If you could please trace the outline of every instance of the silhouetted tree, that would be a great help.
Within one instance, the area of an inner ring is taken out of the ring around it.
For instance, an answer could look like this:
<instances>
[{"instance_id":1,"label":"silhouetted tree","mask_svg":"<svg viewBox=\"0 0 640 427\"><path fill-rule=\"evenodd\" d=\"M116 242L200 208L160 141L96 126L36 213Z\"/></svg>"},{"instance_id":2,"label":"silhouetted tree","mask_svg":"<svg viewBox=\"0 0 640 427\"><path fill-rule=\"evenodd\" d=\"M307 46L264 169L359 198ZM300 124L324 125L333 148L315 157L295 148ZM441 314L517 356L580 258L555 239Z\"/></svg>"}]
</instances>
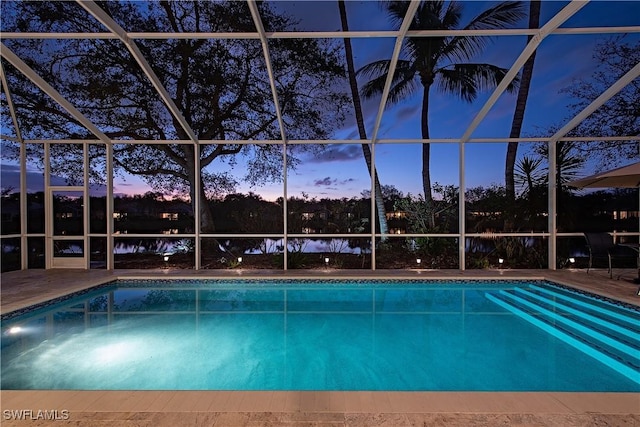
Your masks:
<instances>
[{"instance_id":1,"label":"silhouetted tree","mask_svg":"<svg viewBox=\"0 0 640 427\"><path fill-rule=\"evenodd\" d=\"M509 138L518 138L520 137L529 90L532 77L534 64L537 51L535 49L524 65L521 76L521 81L519 86L514 114ZM515 206L515 182L514 171L517 155L518 141L507 143L507 150L505 162L505 187L507 202L511 202L511 206ZM539 28L541 1L537 0L531 0L529 8L529 29L535 29ZM509 220L513 216L508 213L505 225L505 229L511 229L513 225ZM527 38L527 44L534 37L530 34Z\"/></svg>"},{"instance_id":2,"label":"silhouetted tree","mask_svg":"<svg viewBox=\"0 0 640 427\"><path fill-rule=\"evenodd\" d=\"M347 66L347 72L358 131L361 139L366 141L367 137L357 83L356 74L353 58L353 52L350 38L344 38L345 54ZM386 218L386 211L382 194L382 190L377 169L374 176L375 200L380 228L380 233L384 234L388 233L388 228ZM370 147L366 144L362 144L363 155L370 175L374 174L375 165L372 164L372 157ZM344 0L339 0L338 3L343 32L348 32L349 30L345 3ZM380 240L387 240L384 236Z\"/></svg>"},{"instance_id":3,"label":"silhouetted tree","mask_svg":"<svg viewBox=\"0 0 640 427\"><path fill-rule=\"evenodd\" d=\"M573 143L573 148L583 157L594 159L598 170L603 170L628 163L629 160L640 160L640 87L640 81L635 79L607 102L586 118L568 135L573 136L594 136L594 141ZM599 40L592 56L599 64L591 75L575 80L572 85L561 91L577 101L568 106L570 117L581 111L616 81L640 62L640 42L625 41L625 36ZM615 141L598 141L598 136L639 136L637 140Z\"/></svg>"},{"instance_id":4,"label":"silhouetted tree","mask_svg":"<svg viewBox=\"0 0 640 427\"><path fill-rule=\"evenodd\" d=\"M231 191L234 181L227 175L214 172L210 165L221 162L236 164L238 154L247 158L245 181L253 184L282 179L282 150L281 146L237 144L233 140L282 139L261 44L257 39L233 38L218 39L177 37L172 39L140 39L134 40L198 139L214 143L160 144L114 144L114 168L141 177L156 190L187 193L195 205L196 182L200 181L200 199L219 188ZM68 40L4 40L5 44L72 103L99 128L112 139L149 140L190 140L189 134L161 99L140 66L120 40L83 38ZM337 47L317 39L270 39L269 48L287 137L291 139L325 139L341 120L348 99L336 89L335 80L343 77L344 73ZM246 2L124 2L106 1L99 5L127 31L173 32L256 32L256 27ZM24 138L95 138L77 121L7 64L6 69ZM103 27L76 2L3 2L3 31L33 31L90 32L104 31ZM268 2L257 2L265 31L281 31L295 29L289 17L276 13ZM215 231L213 216L208 203L199 205L202 232ZM288 165L294 165L296 160L292 149ZM195 156L199 156L201 170L196 170Z\"/></svg>"}]
</instances>

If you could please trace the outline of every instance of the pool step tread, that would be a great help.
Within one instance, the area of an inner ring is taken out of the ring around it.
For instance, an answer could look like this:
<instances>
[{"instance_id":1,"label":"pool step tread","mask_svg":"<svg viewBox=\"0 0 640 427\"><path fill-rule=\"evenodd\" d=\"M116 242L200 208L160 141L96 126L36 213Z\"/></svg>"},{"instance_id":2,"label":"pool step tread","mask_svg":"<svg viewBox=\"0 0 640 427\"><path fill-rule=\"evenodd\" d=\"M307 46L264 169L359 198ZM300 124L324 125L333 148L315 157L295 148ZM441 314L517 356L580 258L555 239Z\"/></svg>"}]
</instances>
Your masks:
<instances>
[{"instance_id":1,"label":"pool step tread","mask_svg":"<svg viewBox=\"0 0 640 427\"><path fill-rule=\"evenodd\" d=\"M591 321L566 313L561 310L557 311L553 305L547 305L547 311L540 301L527 301L509 292L503 292L496 295L508 303L538 318L551 326L588 343L593 345L600 350L623 362L640 370L640 345L631 338L623 334L609 330L597 321Z\"/></svg>"},{"instance_id":2,"label":"pool step tread","mask_svg":"<svg viewBox=\"0 0 640 427\"><path fill-rule=\"evenodd\" d=\"M637 349L640 355L640 337L638 325L639 325L638 317L632 318L633 312L627 312L621 315L620 312L611 310L611 305L602 305L598 300L591 300L597 303L593 305L589 305L589 300L572 301L569 294L560 296L552 291L548 292L541 291L534 287L528 291L542 297L546 296L552 302L549 304L555 304L560 307L559 310L564 310L568 312L573 319L622 341ZM572 312L565 309L568 307L576 311Z\"/></svg>"},{"instance_id":3,"label":"pool step tread","mask_svg":"<svg viewBox=\"0 0 640 427\"><path fill-rule=\"evenodd\" d=\"M554 322L562 324L564 328L568 328L573 331L585 335L622 353L622 357L628 356L637 360L638 354L638 349L623 342L615 338L605 334L588 325L567 317L565 315L559 314L540 305L530 301L517 295L513 292L502 290L500 294L523 305L529 309L534 310L534 313L545 316Z\"/></svg>"},{"instance_id":4,"label":"pool step tread","mask_svg":"<svg viewBox=\"0 0 640 427\"><path fill-rule=\"evenodd\" d=\"M640 352L640 334L626 324L620 324L613 318L605 313L586 309L578 305L579 308L572 307L568 301L563 300L559 301L547 296L528 290L517 288L513 291L530 302L535 303L564 315L579 323L597 330L616 339L619 339Z\"/></svg>"},{"instance_id":5,"label":"pool step tread","mask_svg":"<svg viewBox=\"0 0 640 427\"><path fill-rule=\"evenodd\" d=\"M565 307L569 307L582 313L587 314L605 320L610 324L614 325L637 334L638 326L637 315L635 318L629 313L622 313L610 310L608 307L591 304L589 301L576 300L571 300L568 296L555 294L555 293L535 288L530 288L526 291L542 298L547 299Z\"/></svg>"},{"instance_id":6,"label":"pool step tread","mask_svg":"<svg viewBox=\"0 0 640 427\"><path fill-rule=\"evenodd\" d=\"M603 313L610 317L615 318L617 323L625 324L632 329L638 329L638 323L637 317L639 313L625 307L614 305L608 302L584 295L573 293L571 291L553 287L546 285L532 285L527 289L540 293L544 293L569 302L574 305L582 307L588 310Z\"/></svg>"},{"instance_id":7,"label":"pool step tread","mask_svg":"<svg viewBox=\"0 0 640 427\"><path fill-rule=\"evenodd\" d=\"M620 358L619 351L613 352L611 347L601 342L596 345L591 342L584 339L584 337L574 333L570 330L566 329L551 321L548 316L542 316L537 311L532 312L526 305L520 303L512 298L507 294L500 292L485 292L486 298L512 313L517 315L532 324L542 329L553 336L562 340L577 349L603 363L640 385L640 370L636 354L626 358Z\"/></svg>"},{"instance_id":8,"label":"pool step tread","mask_svg":"<svg viewBox=\"0 0 640 427\"><path fill-rule=\"evenodd\" d=\"M529 315L535 317L538 321L546 323L550 327L560 331L586 343L597 350L607 354L623 363L636 369L640 369L640 361L638 358L638 351L633 348L629 349L623 342L616 343L620 338L615 339L611 337L604 340L600 339L603 335L597 331L593 331L590 326L580 325L576 322L557 320L563 315L559 314L551 316L546 313L534 304L530 303L529 304L523 303L521 298L515 298L506 293L496 293L496 297L504 301L504 303L509 305L520 311L525 312Z\"/></svg>"}]
</instances>

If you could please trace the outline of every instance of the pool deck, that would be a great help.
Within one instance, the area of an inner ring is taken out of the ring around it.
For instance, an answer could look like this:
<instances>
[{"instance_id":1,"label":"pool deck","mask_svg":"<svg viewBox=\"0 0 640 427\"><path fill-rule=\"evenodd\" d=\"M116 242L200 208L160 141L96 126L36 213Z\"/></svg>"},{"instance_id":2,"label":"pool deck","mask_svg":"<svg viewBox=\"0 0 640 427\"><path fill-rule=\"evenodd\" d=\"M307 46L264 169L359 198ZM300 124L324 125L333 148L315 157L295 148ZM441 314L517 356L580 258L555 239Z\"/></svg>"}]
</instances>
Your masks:
<instances>
[{"instance_id":1,"label":"pool deck","mask_svg":"<svg viewBox=\"0 0 640 427\"><path fill-rule=\"evenodd\" d=\"M0 392L1 426L217 426L448 426L640 426L640 393L482 392L318 392L276 391L270 392L174 391L6 391ZM637 272L633 270L615 270L619 280L610 280L604 270L591 270L588 275L584 270L391 270L375 271L315 270L311 271L217 270L162 270L28 270L1 274L0 313L5 313L119 278L342 278L505 279L545 279L598 294L640 307L639 285L632 282ZM15 411L21 411L23 420L15 419ZM54 416L57 420L43 419Z\"/></svg>"}]
</instances>

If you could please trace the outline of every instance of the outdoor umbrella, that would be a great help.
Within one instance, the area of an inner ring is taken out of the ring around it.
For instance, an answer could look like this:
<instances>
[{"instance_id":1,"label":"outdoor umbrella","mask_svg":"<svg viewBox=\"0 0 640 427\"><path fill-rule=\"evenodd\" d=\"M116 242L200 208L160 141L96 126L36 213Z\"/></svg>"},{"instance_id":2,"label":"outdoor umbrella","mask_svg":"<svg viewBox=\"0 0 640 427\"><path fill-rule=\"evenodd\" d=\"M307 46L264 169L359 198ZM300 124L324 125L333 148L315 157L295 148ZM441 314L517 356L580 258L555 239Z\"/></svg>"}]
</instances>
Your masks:
<instances>
[{"instance_id":1,"label":"outdoor umbrella","mask_svg":"<svg viewBox=\"0 0 640 427\"><path fill-rule=\"evenodd\" d=\"M578 188L640 188L640 161L629 165L597 174L569 182L567 185ZM640 246L631 244L626 246L632 247L640 253ZM640 264L639 262L638 276L634 281L640 283ZM640 288L637 293L640 295Z\"/></svg>"},{"instance_id":2,"label":"outdoor umbrella","mask_svg":"<svg viewBox=\"0 0 640 427\"><path fill-rule=\"evenodd\" d=\"M568 183L569 186L580 188L633 188L640 187L640 162L636 163L583 178Z\"/></svg>"}]
</instances>

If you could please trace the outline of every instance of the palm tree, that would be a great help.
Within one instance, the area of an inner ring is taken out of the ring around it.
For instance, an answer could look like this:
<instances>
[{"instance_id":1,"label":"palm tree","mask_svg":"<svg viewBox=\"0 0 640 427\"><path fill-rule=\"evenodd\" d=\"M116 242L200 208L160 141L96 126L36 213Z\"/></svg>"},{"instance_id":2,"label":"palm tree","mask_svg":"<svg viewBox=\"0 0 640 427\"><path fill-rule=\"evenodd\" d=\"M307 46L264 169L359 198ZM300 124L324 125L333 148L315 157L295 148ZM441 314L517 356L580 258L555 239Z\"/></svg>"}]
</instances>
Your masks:
<instances>
[{"instance_id":1,"label":"palm tree","mask_svg":"<svg viewBox=\"0 0 640 427\"><path fill-rule=\"evenodd\" d=\"M571 141L558 141L556 144L556 177L557 197L560 198L563 192L568 190L567 183L578 178L587 159L577 150L578 143ZM549 162L549 158L548 143L538 145L536 152ZM546 183L548 182L548 177Z\"/></svg>"},{"instance_id":2,"label":"palm tree","mask_svg":"<svg viewBox=\"0 0 640 427\"><path fill-rule=\"evenodd\" d=\"M528 97L535 59L536 52L535 50L526 62L523 68L517 98L510 134L510 138L519 138L521 131L525 109ZM518 142L509 142L508 144L505 165L505 190L508 203L514 206L515 200L515 183L514 170L517 154ZM539 0L530 0L529 17L529 29L535 29L539 28L539 24L541 4ZM512 228L511 218L507 218L505 229ZM533 36L528 36L527 42L528 44Z\"/></svg>"},{"instance_id":3,"label":"palm tree","mask_svg":"<svg viewBox=\"0 0 640 427\"><path fill-rule=\"evenodd\" d=\"M418 80L422 87L422 102L421 131L423 139L429 139L429 94L431 87L435 84L443 91L453 94L470 103L477 97L478 91L496 87L508 70L490 64L465 62L481 52L488 42L488 36L444 36L442 37L409 37L404 40L404 52L408 58L398 60L389 95L389 103L396 103L419 89ZM462 5L454 1L446 3L442 0L422 1L416 12L409 30L448 30L459 29L462 12ZM523 17L521 2L508 1L499 4L481 13L461 29L465 30L498 29L514 23ZM357 72L370 79L362 88L362 95L369 98L382 93L391 62L390 60L379 60L365 66ZM422 143L422 184L431 228L435 227L435 221L430 173L430 144ZM406 13L410 2L403 1L390 1L385 4L389 15L398 28ZM515 86L512 82L508 90L514 90Z\"/></svg>"},{"instance_id":4,"label":"palm tree","mask_svg":"<svg viewBox=\"0 0 640 427\"><path fill-rule=\"evenodd\" d=\"M527 198L535 188L544 184L546 177L546 173L543 169L542 163L543 159L540 157L534 158L525 155L516 165L514 169L514 183L518 185L522 190L522 195L527 195Z\"/></svg>"},{"instance_id":5,"label":"palm tree","mask_svg":"<svg viewBox=\"0 0 640 427\"><path fill-rule=\"evenodd\" d=\"M351 91L357 125L360 137L363 141L367 139L366 132L356 77L351 42L349 38L344 38L345 52L349 82ZM380 233L384 234L388 233L388 228L386 218L386 212L382 195L382 191L377 171L375 171L375 180L374 185L375 194L374 196L377 209L380 228ZM362 144L363 155L370 175L373 175L373 168L371 150L367 144ZM345 4L343 0L339 0L338 2L343 32L349 31ZM387 237L382 237L383 242Z\"/></svg>"}]
</instances>

